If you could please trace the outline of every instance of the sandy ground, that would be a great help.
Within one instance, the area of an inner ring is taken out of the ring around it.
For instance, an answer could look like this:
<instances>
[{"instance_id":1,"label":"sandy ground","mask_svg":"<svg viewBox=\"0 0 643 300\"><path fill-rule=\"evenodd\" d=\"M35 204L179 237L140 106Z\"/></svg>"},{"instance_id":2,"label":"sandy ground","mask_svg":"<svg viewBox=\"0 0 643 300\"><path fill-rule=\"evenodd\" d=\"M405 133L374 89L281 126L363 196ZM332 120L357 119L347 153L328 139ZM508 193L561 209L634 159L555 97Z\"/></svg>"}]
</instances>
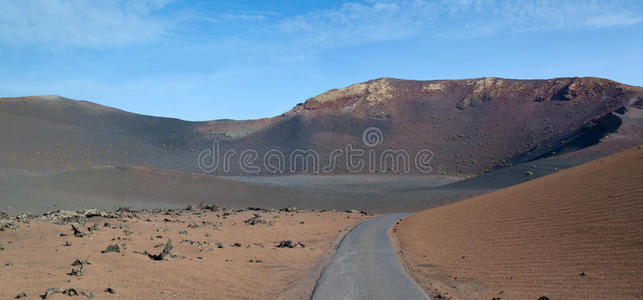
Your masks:
<instances>
[{"instance_id":1,"label":"sandy ground","mask_svg":"<svg viewBox=\"0 0 643 300\"><path fill-rule=\"evenodd\" d=\"M393 230L393 235L399 248L402 260L411 274L428 293L454 299L535 299L544 296L554 299L634 299L643 297L643 150L640 146L595 161L515 186L441 207L420 212L401 221Z\"/></svg>"},{"instance_id":2,"label":"sandy ground","mask_svg":"<svg viewBox=\"0 0 643 300\"><path fill-rule=\"evenodd\" d=\"M56 225L36 219L15 229L8 229L0 233L0 270L0 299L10 299L25 291L29 299L38 299L48 288L75 289L79 292L93 293L96 299L216 299L230 298L247 299L298 299L310 297L316 280L343 235L351 228L367 217L359 213L331 212L308 212L252 211L235 212L230 210L212 211L195 209L171 211L167 213L137 213L117 219L97 217L91 218L81 228L88 235L75 238L70 225ZM163 260L157 261L142 253L160 254L169 239L173 242L172 254ZM68 275L74 268L71 263L77 260L89 260L80 276ZM243 221L252 218L259 213L260 219L273 223L249 225ZM119 245L120 253L100 253L112 244ZM292 240L296 247L292 248L275 247L283 240ZM47 299L68 298L62 294L55 294ZM101 227L98 231L87 231L95 223ZM115 294L107 293L106 288L115 290ZM239 243L241 247L234 247L233 243ZM58 236L63 232L68 236Z\"/></svg>"}]
</instances>

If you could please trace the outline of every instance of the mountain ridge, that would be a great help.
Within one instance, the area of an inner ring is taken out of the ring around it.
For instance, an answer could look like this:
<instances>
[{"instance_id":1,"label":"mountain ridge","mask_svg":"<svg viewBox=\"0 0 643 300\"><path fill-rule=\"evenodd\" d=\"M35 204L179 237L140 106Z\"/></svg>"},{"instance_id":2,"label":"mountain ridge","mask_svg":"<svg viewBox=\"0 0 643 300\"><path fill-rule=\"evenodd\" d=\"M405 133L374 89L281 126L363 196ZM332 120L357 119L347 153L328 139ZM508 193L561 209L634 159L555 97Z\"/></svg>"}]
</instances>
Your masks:
<instances>
[{"instance_id":1,"label":"mountain ridge","mask_svg":"<svg viewBox=\"0 0 643 300\"><path fill-rule=\"evenodd\" d=\"M56 96L59 101L42 100L55 96L0 98L0 139L9 143L0 152L0 168L38 170L83 168L96 165L130 165L198 172L197 156L200 151L212 147L212 141L220 141L221 151L252 149L262 153L274 148L286 154L298 149L313 149L320 153L319 161L328 161L330 152L350 144L380 153L388 149L402 149L411 153L428 150L434 153L433 169L441 174L474 175L545 156L558 154L556 150L572 151L600 142L603 137L622 127L618 111L638 110L643 103L643 88L594 77L566 77L550 79L528 80L490 77L456 80L405 80L384 77L325 92L296 105L292 109L277 116L248 120L216 120L195 122L136 114L90 102L83 102ZM381 131L382 139L375 148L365 147L362 137L364 130L374 127ZM228 172L213 172L222 175L238 175L241 168L232 166ZM352 173L344 164L338 164L335 173ZM628 133L630 137L640 132L636 128ZM92 150L78 152L79 146ZM284 175L261 173L257 175Z\"/></svg>"}]
</instances>

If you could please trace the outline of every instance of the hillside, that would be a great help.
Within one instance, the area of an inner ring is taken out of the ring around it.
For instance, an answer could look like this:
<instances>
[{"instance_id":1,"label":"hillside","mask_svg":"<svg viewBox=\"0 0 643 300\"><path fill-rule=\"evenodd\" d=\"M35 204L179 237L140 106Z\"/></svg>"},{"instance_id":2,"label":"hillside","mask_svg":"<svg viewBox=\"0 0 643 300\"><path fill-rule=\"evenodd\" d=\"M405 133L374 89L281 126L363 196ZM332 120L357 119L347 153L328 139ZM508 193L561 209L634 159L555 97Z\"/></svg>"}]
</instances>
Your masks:
<instances>
[{"instance_id":1,"label":"hillside","mask_svg":"<svg viewBox=\"0 0 643 300\"><path fill-rule=\"evenodd\" d=\"M459 299L490 299L494 297L505 299L536 299L544 295L552 299L635 299L643 296L643 185L643 149L639 146L634 148L547 176L501 190L433 209L423 211L406 218L395 227L393 235L398 242L403 262L421 286L430 294Z\"/></svg>"},{"instance_id":2,"label":"hillside","mask_svg":"<svg viewBox=\"0 0 643 300\"><path fill-rule=\"evenodd\" d=\"M383 78L331 91L309 99L282 115L270 118L244 121L222 120L203 122L192 122L133 114L83 101L76 101L55 96L0 98L0 140L4 141L0 154L0 169L52 172L108 165L130 165L195 172L199 172L198 155L202 150L211 148L214 140L219 142L221 156L228 150L236 150L228 169L221 167L206 171L222 175L256 174L240 169L238 157L243 150L252 149L261 157L272 149L279 150L285 157L284 173L303 173L303 164L296 165L288 159L296 149L314 149L318 153L321 167L329 165L331 152L339 148L345 151L329 174L352 173L346 163L346 145L350 144L365 151L375 150L375 161L356 173L406 173L401 166L396 172L394 164L379 160L386 149L403 150L409 153L410 164L409 173L424 173L459 175L474 175L538 158L577 150L596 143L622 125L622 118L612 112L641 108L643 89L599 78L561 78L546 80L516 80L493 78L457 80L418 81ZM608 153L640 143L640 128L636 128L616 147L603 150ZM362 134L368 127L377 127L381 133L373 147L364 144ZM426 149L432 153L430 160L421 162L422 170L414 165L414 155ZM262 168L257 175L273 175L277 173Z\"/></svg>"}]
</instances>

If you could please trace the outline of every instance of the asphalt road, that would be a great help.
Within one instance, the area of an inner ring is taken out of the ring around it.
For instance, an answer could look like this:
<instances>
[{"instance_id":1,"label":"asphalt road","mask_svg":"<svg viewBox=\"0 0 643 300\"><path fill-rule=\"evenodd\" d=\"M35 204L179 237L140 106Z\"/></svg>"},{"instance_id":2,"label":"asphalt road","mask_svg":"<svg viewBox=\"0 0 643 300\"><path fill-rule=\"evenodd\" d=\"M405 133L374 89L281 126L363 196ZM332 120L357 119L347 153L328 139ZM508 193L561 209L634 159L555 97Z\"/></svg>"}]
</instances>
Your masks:
<instances>
[{"instance_id":1,"label":"asphalt road","mask_svg":"<svg viewBox=\"0 0 643 300\"><path fill-rule=\"evenodd\" d=\"M314 290L312 299L430 299L422 290L415 281L408 277L399 262L388 234L390 227L401 218L408 214L387 214L366 221L357 226L345 236L329 265L325 268Z\"/></svg>"}]
</instances>

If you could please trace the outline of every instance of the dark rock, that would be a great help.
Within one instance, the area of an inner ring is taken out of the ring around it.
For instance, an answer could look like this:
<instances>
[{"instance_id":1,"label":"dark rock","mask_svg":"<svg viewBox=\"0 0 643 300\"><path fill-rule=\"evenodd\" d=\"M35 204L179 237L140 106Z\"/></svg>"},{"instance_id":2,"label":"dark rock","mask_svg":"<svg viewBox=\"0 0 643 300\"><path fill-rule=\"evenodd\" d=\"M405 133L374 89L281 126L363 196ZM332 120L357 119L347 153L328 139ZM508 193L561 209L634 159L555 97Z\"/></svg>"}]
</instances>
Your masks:
<instances>
[{"instance_id":1,"label":"dark rock","mask_svg":"<svg viewBox=\"0 0 643 300\"><path fill-rule=\"evenodd\" d=\"M106 210L102 211L97 209L91 209L76 211L80 214L82 214L87 218L97 217L112 218L117 218L121 216L121 211L126 212L130 211L128 210L126 211L122 209L124 208L119 208L118 211Z\"/></svg>"},{"instance_id":2,"label":"dark rock","mask_svg":"<svg viewBox=\"0 0 643 300\"><path fill-rule=\"evenodd\" d=\"M105 289L106 292L112 294L116 294L117 292L117 291L110 287L109 287Z\"/></svg>"},{"instance_id":3,"label":"dark rock","mask_svg":"<svg viewBox=\"0 0 643 300\"><path fill-rule=\"evenodd\" d=\"M70 265L75 266L81 266L90 265L91 263L87 260L81 260L77 259Z\"/></svg>"},{"instance_id":4,"label":"dark rock","mask_svg":"<svg viewBox=\"0 0 643 300\"><path fill-rule=\"evenodd\" d=\"M40 296L42 299L46 299L50 296L54 294L61 293L63 293L63 290L59 288L48 288L44 294Z\"/></svg>"},{"instance_id":5,"label":"dark rock","mask_svg":"<svg viewBox=\"0 0 643 300\"><path fill-rule=\"evenodd\" d=\"M22 292L16 296L14 297L17 299L22 298L26 298L27 296L28 295L24 292Z\"/></svg>"},{"instance_id":6,"label":"dark rock","mask_svg":"<svg viewBox=\"0 0 643 300\"><path fill-rule=\"evenodd\" d=\"M65 246L67 247L72 246L72 243L68 241L64 241L66 242L62 245Z\"/></svg>"},{"instance_id":7,"label":"dark rock","mask_svg":"<svg viewBox=\"0 0 643 300\"><path fill-rule=\"evenodd\" d=\"M98 224L97 223L93 223L90 227L86 228L89 229L87 230L91 232L92 231L98 231L100 228Z\"/></svg>"},{"instance_id":8,"label":"dark rock","mask_svg":"<svg viewBox=\"0 0 643 300\"><path fill-rule=\"evenodd\" d=\"M84 214L71 211L61 210L57 210L55 211L51 211L44 214L43 215L42 219L47 222L60 225L64 225L72 223L76 223L84 225L86 222L86 218Z\"/></svg>"},{"instance_id":9,"label":"dark rock","mask_svg":"<svg viewBox=\"0 0 643 300\"><path fill-rule=\"evenodd\" d=\"M105 250L101 251L101 253L106 253L113 252L120 253L120 249L118 245L114 244L112 244L108 246L107 247Z\"/></svg>"},{"instance_id":10,"label":"dark rock","mask_svg":"<svg viewBox=\"0 0 643 300\"><path fill-rule=\"evenodd\" d=\"M154 255L150 254L148 255L151 259L156 260L163 260L167 257L171 256L171 251L173 248L173 246L170 238L168 240L163 250L158 255Z\"/></svg>"},{"instance_id":11,"label":"dark rock","mask_svg":"<svg viewBox=\"0 0 643 300\"><path fill-rule=\"evenodd\" d=\"M78 268L74 268L70 271L72 272L67 273L67 275L72 276L81 276L85 273L84 272L85 265L83 265L81 264Z\"/></svg>"},{"instance_id":12,"label":"dark rock","mask_svg":"<svg viewBox=\"0 0 643 300\"><path fill-rule=\"evenodd\" d=\"M272 226L274 222L264 219L263 220L259 214L253 214L255 215L251 218L244 220L243 222L250 225L263 224L270 226Z\"/></svg>"},{"instance_id":13,"label":"dark rock","mask_svg":"<svg viewBox=\"0 0 643 300\"><path fill-rule=\"evenodd\" d=\"M234 243L233 242L232 247L241 247L242 245L241 244L237 242L238 243Z\"/></svg>"},{"instance_id":14,"label":"dark rock","mask_svg":"<svg viewBox=\"0 0 643 300\"><path fill-rule=\"evenodd\" d=\"M85 234L87 233L82 232L75 224L71 224L71 225L73 232L74 236L77 237L81 238L87 235Z\"/></svg>"},{"instance_id":15,"label":"dark rock","mask_svg":"<svg viewBox=\"0 0 643 300\"><path fill-rule=\"evenodd\" d=\"M293 240L281 240L276 247L279 248L295 248L296 245L291 241Z\"/></svg>"},{"instance_id":16,"label":"dark rock","mask_svg":"<svg viewBox=\"0 0 643 300\"><path fill-rule=\"evenodd\" d=\"M29 224L31 219L34 219L36 216L30 213L24 213L15 217L16 220L22 223Z\"/></svg>"},{"instance_id":17,"label":"dark rock","mask_svg":"<svg viewBox=\"0 0 643 300\"><path fill-rule=\"evenodd\" d=\"M550 298L545 296L542 296L537 299L539 300L552 300Z\"/></svg>"},{"instance_id":18,"label":"dark rock","mask_svg":"<svg viewBox=\"0 0 643 300\"><path fill-rule=\"evenodd\" d=\"M14 222L10 220L6 219L0 219L0 232L4 231L7 229L17 229L18 227L18 225Z\"/></svg>"},{"instance_id":19,"label":"dark rock","mask_svg":"<svg viewBox=\"0 0 643 300\"><path fill-rule=\"evenodd\" d=\"M296 212L297 210L298 209L294 206L290 206L280 209L280 211L289 212Z\"/></svg>"}]
</instances>

